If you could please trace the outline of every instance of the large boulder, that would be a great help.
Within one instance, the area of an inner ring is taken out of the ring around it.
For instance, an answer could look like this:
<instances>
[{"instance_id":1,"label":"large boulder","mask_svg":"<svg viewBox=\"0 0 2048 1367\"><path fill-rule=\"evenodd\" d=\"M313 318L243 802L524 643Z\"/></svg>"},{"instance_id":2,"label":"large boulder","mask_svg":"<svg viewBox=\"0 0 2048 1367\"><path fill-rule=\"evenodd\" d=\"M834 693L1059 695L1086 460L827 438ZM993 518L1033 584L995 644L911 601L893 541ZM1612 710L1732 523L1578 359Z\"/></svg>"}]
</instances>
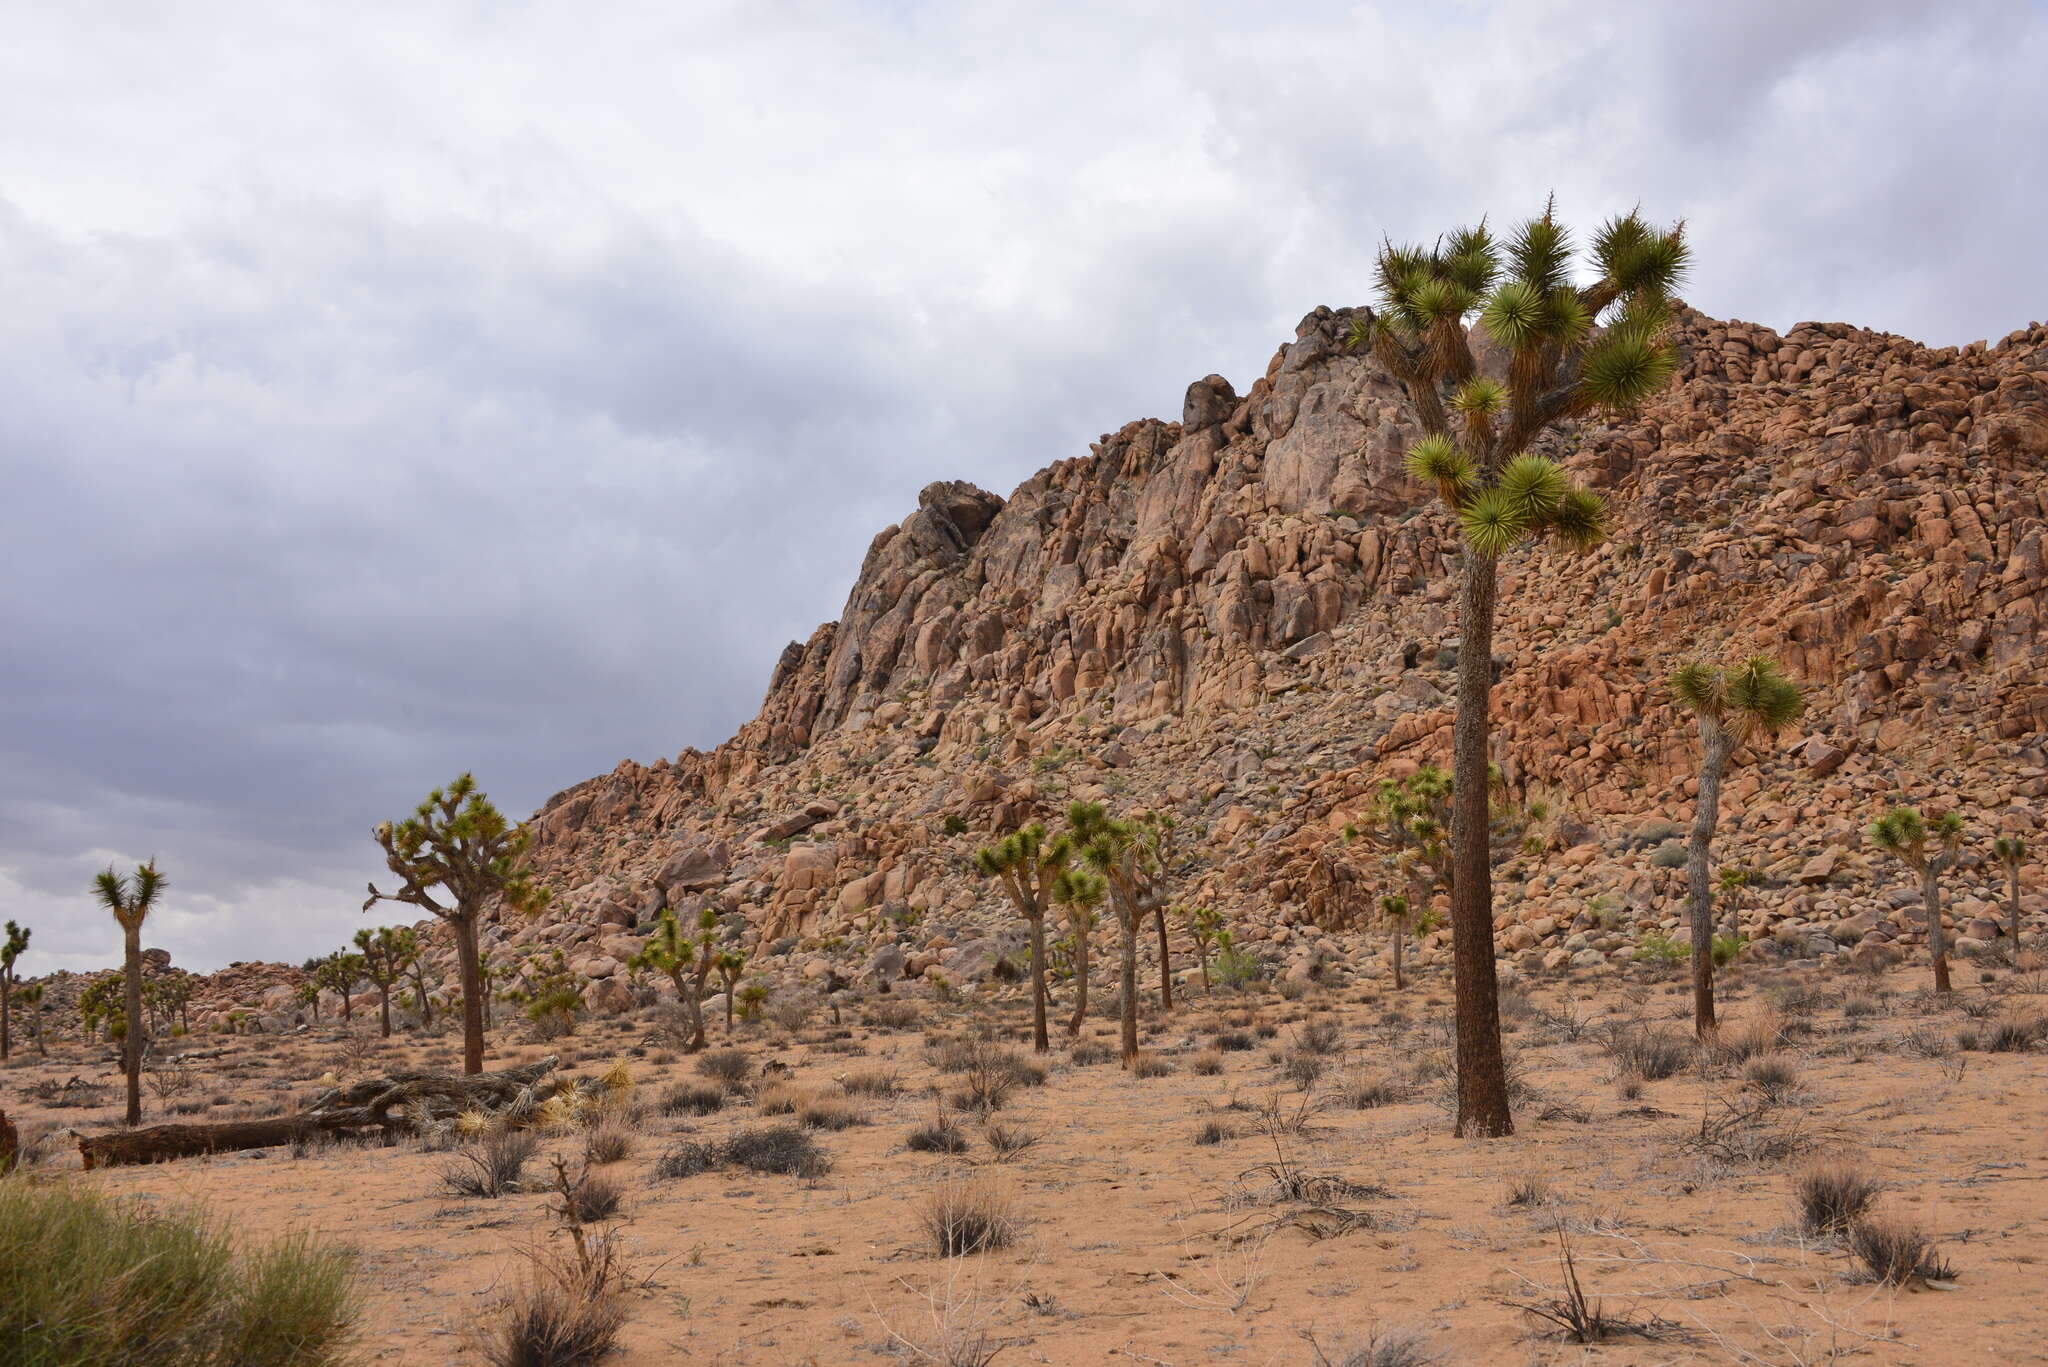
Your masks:
<instances>
[{"instance_id":1,"label":"large boulder","mask_svg":"<svg viewBox=\"0 0 2048 1367\"><path fill-rule=\"evenodd\" d=\"M705 890L723 885L729 873L731 860L729 850L723 842L707 843L693 843L679 850L666 861L656 875L655 884L672 899L678 894Z\"/></svg>"}]
</instances>

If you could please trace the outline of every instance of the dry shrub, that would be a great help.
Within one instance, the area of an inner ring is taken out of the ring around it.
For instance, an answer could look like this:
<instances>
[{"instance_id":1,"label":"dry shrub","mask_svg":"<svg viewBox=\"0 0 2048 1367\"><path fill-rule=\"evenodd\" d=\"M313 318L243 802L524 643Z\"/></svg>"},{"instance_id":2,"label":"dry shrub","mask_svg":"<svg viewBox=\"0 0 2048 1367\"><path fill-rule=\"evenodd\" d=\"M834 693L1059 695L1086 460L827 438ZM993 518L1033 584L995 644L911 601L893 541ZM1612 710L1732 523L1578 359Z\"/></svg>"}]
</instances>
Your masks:
<instances>
[{"instance_id":1,"label":"dry shrub","mask_svg":"<svg viewBox=\"0 0 2048 1367\"><path fill-rule=\"evenodd\" d=\"M816 1096L801 1104L795 1112L799 1124L809 1129L836 1131L867 1123L865 1115L846 1097Z\"/></svg>"},{"instance_id":2,"label":"dry shrub","mask_svg":"<svg viewBox=\"0 0 2048 1367\"><path fill-rule=\"evenodd\" d=\"M996 1161L1007 1161L1019 1155L1040 1142L1041 1136L1033 1132L991 1123L984 1128L984 1136Z\"/></svg>"},{"instance_id":3,"label":"dry shrub","mask_svg":"<svg viewBox=\"0 0 2048 1367\"><path fill-rule=\"evenodd\" d=\"M1524 1174L1510 1180L1503 1198L1503 1205L1512 1208L1535 1208L1547 1205L1552 1201L1552 1189L1548 1180L1540 1174Z\"/></svg>"},{"instance_id":4,"label":"dry shrub","mask_svg":"<svg viewBox=\"0 0 2048 1367\"><path fill-rule=\"evenodd\" d=\"M1796 1177L1794 1185L1795 1198L1804 1232L1817 1237L1841 1232L1865 1214L1883 1189L1883 1184L1847 1161L1836 1159L1813 1164Z\"/></svg>"},{"instance_id":5,"label":"dry shrub","mask_svg":"<svg viewBox=\"0 0 2048 1367\"><path fill-rule=\"evenodd\" d=\"M1950 1281L1957 1275L1955 1269L1938 1255L1934 1241L1920 1229L1897 1220L1869 1217L1855 1221L1848 1227L1847 1241L1851 1250L1863 1264L1870 1278L1886 1285L1899 1286L1915 1281Z\"/></svg>"},{"instance_id":6,"label":"dry shrub","mask_svg":"<svg viewBox=\"0 0 2048 1367\"><path fill-rule=\"evenodd\" d=\"M1230 1052L1248 1052L1256 1046L1252 1035L1242 1030L1230 1030L1218 1033L1215 1038L1215 1046L1218 1050Z\"/></svg>"},{"instance_id":7,"label":"dry shrub","mask_svg":"<svg viewBox=\"0 0 2048 1367\"><path fill-rule=\"evenodd\" d=\"M723 1084L729 1088L736 1088L745 1082L752 1070L751 1060L744 1051L733 1048L710 1050L699 1056L695 1066L701 1076Z\"/></svg>"},{"instance_id":8,"label":"dry shrub","mask_svg":"<svg viewBox=\"0 0 2048 1367\"><path fill-rule=\"evenodd\" d=\"M1069 1058L1076 1066L1092 1066L1106 1063L1117 1057L1116 1050L1101 1041L1093 1040L1082 1040L1073 1044L1069 1052Z\"/></svg>"},{"instance_id":9,"label":"dry shrub","mask_svg":"<svg viewBox=\"0 0 2048 1367\"><path fill-rule=\"evenodd\" d=\"M1774 1104L1782 1103L1796 1093L1798 1084L1798 1072L1790 1061L1781 1055L1758 1055L1750 1059L1744 1071L1744 1079L1748 1087L1765 1100Z\"/></svg>"},{"instance_id":10,"label":"dry shrub","mask_svg":"<svg viewBox=\"0 0 2048 1367\"><path fill-rule=\"evenodd\" d=\"M1002 1250L1015 1241L1016 1225L1013 1200L1005 1190L988 1181L980 1178L946 1183L927 1200L920 1221L937 1256L958 1257Z\"/></svg>"},{"instance_id":11,"label":"dry shrub","mask_svg":"<svg viewBox=\"0 0 2048 1367\"><path fill-rule=\"evenodd\" d=\"M595 1224L612 1218L618 1213L622 1203L622 1190L618 1184L607 1177L591 1174L586 1171L575 1183L568 1185L566 1191L558 1194L556 1213L561 1220L573 1224Z\"/></svg>"},{"instance_id":12,"label":"dry shrub","mask_svg":"<svg viewBox=\"0 0 2048 1367\"><path fill-rule=\"evenodd\" d=\"M962 1130L949 1119L942 1117L933 1123L913 1130L906 1139L906 1145L911 1151L955 1155L965 1152L970 1144Z\"/></svg>"},{"instance_id":13,"label":"dry shrub","mask_svg":"<svg viewBox=\"0 0 2048 1367\"><path fill-rule=\"evenodd\" d=\"M537 1256L527 1282L505 1305L501 1322L485 1337L481 1352L491 1367L588 1367L612 1353L625 1318L625 1307L608 1243L596 1266L586 1267L564 1257Z\"/></svg>"},{"instance_id":14,"label":"dry shrub","mask_svg":"<svg viewBox=\"0 0 2048 1367\"><path fill-rule=\"evenodd\" d=\"M773 1126L741 1131L729 1138L720 1150L723 1163L759 1172L808 1177L819 1177L830 1170L830 1162L811 1137L802 1129L791 1126Z\"/></svg>"},{"instance_id":15,"label":"dry shrub","mask_svg":"<svg viewBox=\"0 0 2048 1367\"><path fill-rule=\"evenodd\" d=\"M671 1148L656 1161L655 1174L660 1179L678 1179L691 1177L711 1170L719 1166L719 1151L715 1145L696 1141L684 1141Z\"/></svg>"},{"instance_id":16,"label":"dry shrub","mask_svg":"<svg viewBox=\"0 0 2048 1367\"><path fill-rule=\"evenodd\" d=\"M719 1085L682 1082L669 1087L661 1096L657 1107L661 1114L671 1116L682 1114L706 1115L715 1112L724 1106L728 1094L724 1087Z\"/></svg>"},{"instance_id":17,"label":"dry shrub","mask_svg":"<svg viewBox=\"0 0 2048 1367\"><path fill-rule=\"evenodd\" d=\"M885 1069L871 1069L849 1074L841 1080L840 1086L850 1095L862 1095L884 1099L893 1098L901 1088L900 1075L893 1070Z\"/></svg>"},{"instance_id":18,"label":"dry shrub","mask_svg":"<svg viewBox=\"0 0 2048 1367\"><path fill-rule=\"evenodd\" d=\"M1446 1360L1421 1329L1391 1328L1371 1331L1363 1343L1335 1349L1336 1357L1329 1354L1312 1336L1306 1335L1315 1355L1313 1367L1435 1367Z\"/></svg>"},{"instance_id":19,"label":"dry shrub","mask_svg":"<svg viewBox=\"0 0 2048 1367\"><path fill-rule=\"evenodd\" d=\"M1326 1017L1303 1023L1297 1033L1297 1051L1318 1056L1327 1056L1337 1053L1341 1046L1341 1029L1336 1021Z\"/></svg>"},{"instance_id":20,"label":"dry shrub","mask_svg":"<svg viewBox=\"0 0 2048 1367\"><path fill-rule=\"evenodd\" d=\"M814 1096L811 1088L792 1083L783 1082L766 1085L759 1090L756 1097L756 1109L761 1116L773 1116L794 1114Z\"/></svg>"},{"instance_id":21,"label":"dry shrub","mask_svg":"<svg viewBox=\"0 0 2048 1367\"><path fill-rule=\"evenodd\" d=\"M862 1022L870 1027L893 1030L914 1028L920 1024L921 1015L918 1005L913 1001L900 1000L874 1003L863 1012Z\"/></svg>"},{"instance_id":22,"label":"dry shrub","mask_svg":"<svg viewBox=\"0 0 2048 1367\"><path fill-rule=\"evenodd\" d=\"M2000 1053L2027 1053L2048 1034L2048 1017L2037 1017L2024 1019L2008 1018L1994 1022L1984 1043L1986 1051Z\"/></svg>"},{"instance_id":23,"label":"dry shrub","mask_svg":"<svg viewBox=\"0 0 2048 1367\"><path fill-rule=\"evenodd\" d=\"M1338 1090L1338 1097L1344 1105L1357 1110L1372 1109L1400 1102L1404 1096L1402 1088L1392 1080L1380 1078L1358 1078L1347 1080Z\"/></svg>"},{"instance_id":24,"label":"dry shrub","mask_svg":"<svg viewBox=\"0 0 2048 1367\"><path fill-rule=\"evenodd\" d=\"M602 1166L622 1161L632 1153L635 1141L631 1130L617 1118L602 1121L587 1133L585 1141L585 1160L588 1164Z\"/></svg>"},{"instance_id":25,"label":"dry shrub","mask_svg":"<svg viewBox=\"0 0 2048 1367\"><path fill-rule=\"evenodd\" d=\"M1324 1058L1314 1053L1296 1052L1285 1056L1282 1066L1283 1076L1300 1090L1307 1091L1322 1077L1326 1067Z\"/></svg>"},{"instance_id":26,"label":"dry shrub","mask_svg":"<svg viewBox=\"0 0 2048 1367\"><path fill-rule=\"evenodd\" d=\"M1205 1123L1195 1136L1194 1143L1199 1146L1217 1145L1226 1140L1236 1138L1236 1129L1218 1120L1211 1119Z\"/></svg>"},{"instance_id":27,"label":"dry shrub","mask_svg":"<svg viewBox=\"0 0 2048 1367\"><path fill-rule=\"evenodd\" d=\"M1690 1059L1693 1051L1691 1044L1668 1030L1626 1026L1618 1026L1610 1030L1602 1046L1616 1066L1617 1076L1632 1073L1649 1080L1666 1080L1682 1069Z\"/></svg>"},{"instance_id":28,"label":"dry shrub","mask_svg":"<svg viewBox=\"0 0 2048 1367\"><path fill-rule=\"evenodd\" d=\"M1223 1070L1222 1055L1212 1048L1199 1054L1191 1062L1191 1070L1198 1075L1205 1076L1219 1075Z\"/></svg>"},{"instance_id":29,"label":"dry shrub","mask_svg":"<svg viewBox=\"0 0 2048 1367\"><path fill-rule=\"evenodd\" d=\"M499 1132L485 1137L481 1142L458 1151L441 1172L443 1186L453 1195L480 1198L495 1198L518 1188L526 1165L532 1158L538 1146L536 1137L527 1132Z\"/></svg>"}]
</instances>

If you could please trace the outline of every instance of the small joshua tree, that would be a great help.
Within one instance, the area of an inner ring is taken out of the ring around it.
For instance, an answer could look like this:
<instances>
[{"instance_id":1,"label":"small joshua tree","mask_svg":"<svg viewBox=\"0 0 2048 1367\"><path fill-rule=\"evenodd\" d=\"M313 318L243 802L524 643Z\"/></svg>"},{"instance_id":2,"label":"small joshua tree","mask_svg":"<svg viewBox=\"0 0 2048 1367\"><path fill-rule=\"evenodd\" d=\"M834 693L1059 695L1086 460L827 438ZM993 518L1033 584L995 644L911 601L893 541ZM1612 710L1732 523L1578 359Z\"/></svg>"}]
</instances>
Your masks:
<instances>
[{"instance_id":1,"label":"small joshua tree","mask_svg":"<svg viewBox=\"0 0 2048 1367\"><path fill-rule=\"evenodd\" d=\"M713 963L723 986L725 999L725 1021L728 1037L733 1033L735 1019L735 1001L739 979L744 973L748 958L743 950L735 945L719 951Z\"/></svg>"},{"instance_id":2,"label":"small joshua tree","mask_svg":"<svg viewBox=\"0 0 2048 1367\"><path fill-rule=\"evenodd\" d=\"M1696 1033L1705 1038L1715 1027L1712 891L1709 872L1712 840L1718 823L1721 784L1728 763L1737 750L1756 737L1775 735L1799 717L1805 704L1797 684L1784 677L1775 663L1764 656L1753 656L1731 671L1697 661L1683 666L1672 675L1671 688L1678 703L1697 718L1703 746L1696 812L1687 847L1687 907L1691 925L1691 951Z\"/></svg>"},{"instance_id":3,"label":"small joshua tree","mask_svg":"<svg viewBox=\"0 0 2048 1367\"><path fill-rule=\"evenodd\" d=\"M1944 995L1952 992L1939 893L1939 874L1955 860L1961 846L1966 823L1960 813L1951 810L1928 820L1915 806L1897 805L1870 826L1868 833L1873 845L1903 862L1919 876L1936 992Z\"/></svg>"},{"instance_id":4,"label":"small joshua tree","mask_svg":"<svg viewBox=\"0 0 2048 1367\"><path fill-rule=\"evenodd\" d=\"M0 1061L5 1061L11 1056L12 1040L12 1002L19 979L16 967L20 955L26 951L32 932L10 920L5 923L4 937L0 937Z\"/></svg>"},{"instance_id":5,"label":"small joshua tree","mask_svg":"<svg viewBox=\"0 0 2048 1367\"><path fill-rule=\"evenodd\" d=\"M708 981L717 959L717 912L707 905L699 914L694 934L684 931L673 910L662 910L641 949L628 962L630 968L661 973L670 980L676 991L691 1033L684 1049L693 1053L708 1046L702 1008Z\"/></svg>"},{"instance_id":6,"label":"small joshua tree","mask_svg":"<svg viewBox=\"0 0 2048 1367\"><path fill-rule=\"evenodd\" d=\"M527 826L506 821L466 772L446 789L435 789L408 819L380 824L373 833L391 869L402 881L396 892L384 895L371 884L365 911L381 900L399 901L423 908L449 925L455 942L463 1003L465 1074L483 1071L486 988L479 961L479 924L494 900L522 913L538 912L550 897L522 861L533 838ZM438 887L446 901L433 894Z\"/></svg>"},{"instance_id":7,"label":"small joshua tree","mask_svg":"<svg viewBox=\"0 0 2048 1367\"><path fill-rule=\"evenodd\" d=\"M2028 849L2026 841L2019 836L2000 836L1993 841L1993 855L2005 872L2007 880L2008 932L2011 953L2016 957L2019 951L2021 925L2020 868L2027 855Z\"/></svg>"},{"instance_id":8,"label":"small joshua tree","mask_svg":"<svg viewBox=\"0 0 2048 1367\"><path fill-rule=\"evenodd\" d=\"M1137 1027L1138 966L1137 939L1146 918L1157 914L1164 905L1164 873L1161 855L1169 823L1151 814L1127 821L1108 818L1101 804L1074 803L1067 814L1082 860L1106 881L1111 907L1119 928L1122 1056L1127 1067L1135 1063L1139 1054Z\"/></svg>"},{"instance_id":9,"label":"small joshua tree","mask_svg":"<svg viewBox=\"0 0 2048 1367\"><path fill-rule=\"evenodd\" d=\"M1205 991L1212 987L1210 968L1211 952L1223 927L1221 914L1213 908L1199 907L1184 911L1181 918L1186 931L1196 950L1201 978Z\"/></svg>"},{"instance_id":10,"label":"small joshua tree","mask_svg":"<svg viewBox=\"0 0 2048 1367\"><path fill-rule=\"evenodd\" d=\"M524 986L510 995L522 1006L527 1017L545 1038L573 1033L576 1015L584 1008L583 996L560 948L555 946L548 953L528 955L522 963L520 973Z\"/></svg>"},{"instance_id":11,"label":"small joshua tree","mask_svg":"<svg viewBox=\"0 0 2048 1367\"><path fill-rule=\"evenodd\" d=\"M1077 1035L1084 1023L1088 1002L1091 940L1096 926L1096 909L1107 894L1107 882L1103 877L1084 866L1064 869L1053 884L1052 900L1063 908L1073 946L1074 1009L1067 1025L1068 1035Z\"/></svg>"},{"instance_id":12,"label":"small joshua tree","mask_svg":"<svg viewBox=\"0 0 2048 1367\"><path fill-rule=\"evenodd\" d=\"M363 979L366 966L364 956L346 951L336 951L322 959L315 975L322 986L337 993L340 998L343 1022L352 1022L352 996L355 988Z\"/></svg>"},{"instance_id":13,"label":"small joshua tree","mask_svg":"<svg viewBox=\"0 0 2048 1367\"><path fill-rule=\"evenodd\" d=\"M387 1039L391 1033L390 999L393 986L402 981L408 957L417 953L416 937L409 927L365 927L356 932L352 942L359 948L364 974L379 993L380 1034Z\"/></svg>"},{"instance_id":14,"label":"small joshua tree","mask_svg":"<svg viewBox=\"0 0 2048 1367\"><path fill-rule=\"evenodd\" d=\"M139 866L132 876L119 875L111 865L94 879L93 895L114 916L124 935L123 1008L125 1027L123 1060L126 1083L126 1124L131 1127L141 1123L140 1078L146 1034L142 1008L142 928L168 883L153 861Z\"/></svg>"},{"instance_id":15,"label":"small joshua tree","mask_svg":"<svg viewBox=\"0 0 2048 1367\"><path fill-rule=\"evenodd\" d=\"M43 1015L45 1008L45 986L41 982L22 985L16 992L16 1000L27 1014L28 1027L38 1056L47 1057L47 1049L43 1032Z\"/></svg>"},{"instance_id":16,"label":"small joshua tree","mask_svg":"<svg viewBox=\"0 0 2048 1367\"><path fill-rule=\"evenodd\" d=\"M1451 843L1457 870L1452 897L1457 1077L1456 1136L1495 1137L1513 1133L1501 1044L1493 933L1487 782L1498 560L1523 542L1543 538L1573 549L1591 548L1604 538L1604 505L1598 495L1572 485L1557 465L1529 449L1548 428L1598 411L1629 412L1669 382L1677 362L1668 338L1672 290L1688 263L1682 227L1654 231L1635 213L1609 221L1593 240L1594 280L1575 285L1570 236L1548 207L1500 249L1485 226L1457 230L1432 248L1386 245L1377 260L1379 307L1361 312L1349 341L1370 351L1401 384L1424 435L1407 453L1409 473L1440 495L1464 533L1454 754L1457 796ZM1472 350L1468 319L1507 354L1501 379L1482 373Z\"/></svg>"},{"instance_id":17,"label":"small joshua tree","mask_svg":"<svg viewBox=\"0 0 2048 1367\"><path fill-rule=\"evenodd\" d=\"M1718 872L1716 881L1719 894L1726 913L1725 933L1730 942L1739 939L1742 914L1748 889L1757 882L1756 872L1748 867L1737 865L1724 865Z\"/></svg>"},{"instance_id":18,"label":"small joshua tree","mask_svg":"<svg viewBox=\"0 0 2048 1367\"><path fill-rule=\"evenodd\" d=\"M322 986L316 977L303 982L295 992L294 999L309 1008L313 1020L316 1024L319 1019L319 1006Z\"/></svg>"},{"instance_id":19,"label":"small joshua tree","mask_svg":"<svg viewBox=\"0 0 2048 1367\"><path fill-rule=\"evenodd\" d=\"M1397 990L1405 988L1403 957L1404 938L1412 928L1414 912L1407 898L1396 894L1380 896L1378 904L1381 918L1390 931L1393 986Z\"/></svg>"},{"instance_id":20,"label":"small joshua tree","mask_svg":"<svg viewBox=\"0 0 2048 1367\"><path fill-rule=\"evenodd\" d=\"M982 875L998 880L1019 915L1028 923L1030 947L1029 974L1032 986L1034 1050L1041 1053L1048 1052L1045 919L1052 904L1055 885L1072 858L1073 838L1066 835L1051 838L1042 824L1034 823L977 852L975 863Z\"/></svg>"}]
</instances>

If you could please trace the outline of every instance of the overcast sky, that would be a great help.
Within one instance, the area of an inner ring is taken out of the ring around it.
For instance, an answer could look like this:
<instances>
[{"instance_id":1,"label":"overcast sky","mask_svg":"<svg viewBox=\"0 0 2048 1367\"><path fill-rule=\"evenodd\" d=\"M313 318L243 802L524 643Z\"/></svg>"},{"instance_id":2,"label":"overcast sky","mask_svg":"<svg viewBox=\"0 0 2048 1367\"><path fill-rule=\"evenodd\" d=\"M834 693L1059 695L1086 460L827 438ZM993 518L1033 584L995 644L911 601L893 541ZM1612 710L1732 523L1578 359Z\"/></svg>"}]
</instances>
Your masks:
<instances>
[{"instance_id":1,"label":"overcast sky","mask_svg":"<svg viewBox=\"0 0 2048 1367\"><path fill-rule=\"evenodd\" d=\"M359 888L380 870L367 831L465 768L519 814L582 777L724 739L757 706L777 649L836 615L868 541L935 478L969 478L1000 492L1135 416L1177 416L1184 384L1214 370L1244 388L1310 307L1363 302L1375 242L1529 212L1550 189L1579 224L1630 206L1691 223L1697 307L1776 325L1839 318L1947 344L1997 336L2048 313L2047 19L2040 3L1425 4L785 3L161 4L8 5L0 84L0 913L34 926L27 972L114 963L119 935L84 893L96 868L158 856L172 888L147 937L191 968L324 951L361 924Z\"/></svg>"}]
</instances>

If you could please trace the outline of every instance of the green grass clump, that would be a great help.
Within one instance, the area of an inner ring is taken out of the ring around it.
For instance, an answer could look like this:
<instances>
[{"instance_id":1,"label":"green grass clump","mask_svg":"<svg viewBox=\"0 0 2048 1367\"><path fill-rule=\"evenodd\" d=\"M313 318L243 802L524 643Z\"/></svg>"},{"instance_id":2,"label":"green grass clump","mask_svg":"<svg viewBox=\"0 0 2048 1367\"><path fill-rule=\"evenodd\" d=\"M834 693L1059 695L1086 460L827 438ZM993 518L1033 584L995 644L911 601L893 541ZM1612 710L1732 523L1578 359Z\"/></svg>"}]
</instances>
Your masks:
<instances>
[{"instance_id":1,"label":"green grass clump","mask_svg":"<svg viewBox=\"0 0 2048 1367\"><path fill-rule=\"evenodd\" d=\"M335 1367L349 1360L360 1310L353 1255L298 1232L256 1249L242 1246L220 1226L200 1213L146 1211L73 1183L32 1181L22 1175L0 1182L0 1338L14 1367L271 1367Z\"/></svg>"}]
</instances>

